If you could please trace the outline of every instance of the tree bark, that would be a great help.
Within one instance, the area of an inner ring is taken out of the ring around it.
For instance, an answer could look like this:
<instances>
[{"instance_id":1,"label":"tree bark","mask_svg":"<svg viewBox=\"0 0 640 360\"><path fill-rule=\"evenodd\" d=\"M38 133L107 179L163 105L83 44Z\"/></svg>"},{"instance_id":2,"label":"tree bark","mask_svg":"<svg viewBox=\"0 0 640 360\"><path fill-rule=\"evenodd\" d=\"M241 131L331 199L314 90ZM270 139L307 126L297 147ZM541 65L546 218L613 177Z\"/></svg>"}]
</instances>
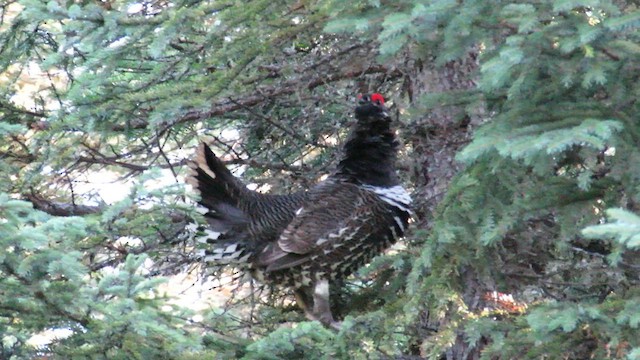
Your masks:
<instances>
[{"instance_id":1,"label":"tree bark","mask_svg":"<svg viewBox=\"0 0 640 360\"><path fill-rule=\"evenodd\" d=\"M417 156L413 159L413 183L417 186L414 195L416 212L418 216L417 224L414 228L429 229L434 211L442 199L453 177L462 168L455 160L456 153L470 141L471 129L480 123L484 112L484 108L475 109L470 113L456 106L431 108L424 117L414 120L407 129L409 142ZM465 58L450 62L441 67L437 67L431 63L418 61L410 67L410 79L405 85L411 103L419 103L419 98L424 95L445 92L455 92L474 89L476 85L474 77L478 68L476 51L470 53ZM486 291L478 274L470 268L462 268L458 279L465 290L463 296L469 311L475 311L482 306L482 295ZM480 357L481 346L471 347L465 340L461 330L453 346L443 355L446 360L474 360ZM438 324L429 324L426 326L438 328ZM416 58L414 55L406 58Z\"/></svg>"}]
</instances>

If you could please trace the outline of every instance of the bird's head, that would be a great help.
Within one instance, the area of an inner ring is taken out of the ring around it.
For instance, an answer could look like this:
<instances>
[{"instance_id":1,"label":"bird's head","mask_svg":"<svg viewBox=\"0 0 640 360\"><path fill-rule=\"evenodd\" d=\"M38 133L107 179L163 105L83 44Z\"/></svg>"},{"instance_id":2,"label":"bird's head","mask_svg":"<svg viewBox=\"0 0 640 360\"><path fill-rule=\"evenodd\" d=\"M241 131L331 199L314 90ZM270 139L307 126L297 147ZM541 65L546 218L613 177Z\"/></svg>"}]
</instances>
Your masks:
<instances>
[{"instance_id":1,"label":"bird's head","mask_svg":"<svg viewBox=\"0 0 640 360\"><path fill-rule=\"evenodd\" d=\"M389 123L391 120L387 109L384 104L384 99L382 95L378 93L374 93L370 95L364 94L358 95L358 105L355 110L356 117L359 121L378 121L382 120Z\"/></svg>"}]
</instances>

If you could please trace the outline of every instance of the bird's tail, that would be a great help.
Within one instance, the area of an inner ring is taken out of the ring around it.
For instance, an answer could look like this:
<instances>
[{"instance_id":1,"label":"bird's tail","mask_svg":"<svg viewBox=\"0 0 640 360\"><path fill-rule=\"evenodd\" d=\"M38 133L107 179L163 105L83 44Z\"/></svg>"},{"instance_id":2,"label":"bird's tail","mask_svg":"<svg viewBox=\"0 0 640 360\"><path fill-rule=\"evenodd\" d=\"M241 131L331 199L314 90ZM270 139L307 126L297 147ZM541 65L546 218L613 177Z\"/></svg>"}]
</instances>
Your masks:
<instances>
[{"instance_id":1,"label":"bird's tail","mask_svg":"<svg viewBox=\"0 0 640 360\"><path fill-rule=\"evenodd\" d=\"M252 254L248 246L249 242L245 241L246 237L235 234L230 237L228 233L222 234L202 227L198 229L195 237L196 241L202 245L202 249L197 253L203 261L212 265L218 265L222 266L232 264L247 264Z\"/></svg>"},{"instance_id":2,"label":"bird's tail","mask_svg":"<svg viewBox=\"0 0 640 360\"><path fill-rule=\"evenodd\" d=\"M240 180L236 178L206 144L201 143L197 150L196 160L189 163L191 171L186 181L200 194L199 203L208 226L199 228L196 237L198 241L205 244L203 252L205 261L218 264L241 263L246 262L251 254L247 248L250 244L248 233L250 218L244 209L248 209L252 194Z\"/></svg>"}]
</instances>

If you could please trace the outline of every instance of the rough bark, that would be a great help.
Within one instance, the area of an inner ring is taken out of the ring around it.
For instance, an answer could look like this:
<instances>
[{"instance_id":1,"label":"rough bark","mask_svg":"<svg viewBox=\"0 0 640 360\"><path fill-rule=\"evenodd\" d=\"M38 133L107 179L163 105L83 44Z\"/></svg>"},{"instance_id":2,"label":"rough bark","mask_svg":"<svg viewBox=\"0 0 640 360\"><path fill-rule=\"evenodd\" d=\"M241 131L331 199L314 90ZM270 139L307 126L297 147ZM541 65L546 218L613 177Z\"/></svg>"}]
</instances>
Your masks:
<instances>
[{"instance_id":1,"label":"rough bark","mask_svg":"<svg viewBox=\"0 0 640 360\"><path fill-rule=\"evenodd\" d=\"M455 158L456 153L470 141L471 129L481 122L484 109L479 107L471 115L459 107L450 106L431 109L426 116L415 120L408 126L406 138L414 150L412 181L416 187L414 197L418 223L414 228L428 229L435 209L443 197L454 175L461 169ZM441 67L434 66L432 61L417 61L411 68L410 80L405 86L411 102L415 102L421 95L445 92L469 90L475 88L474 75L478 66L475 52L470 52L466 58L448 63ZM478 275L471 268L460 271L460 282L465 291L462 297L471 312L483 306L482 294L486 291ZM470 360L479 358L481 347L472 348L465 341L461 330L455 343L443 357L448 360ZM439 324L425 324L429 328L433 327L437 328Z\"/></svg>"}]
</instances>

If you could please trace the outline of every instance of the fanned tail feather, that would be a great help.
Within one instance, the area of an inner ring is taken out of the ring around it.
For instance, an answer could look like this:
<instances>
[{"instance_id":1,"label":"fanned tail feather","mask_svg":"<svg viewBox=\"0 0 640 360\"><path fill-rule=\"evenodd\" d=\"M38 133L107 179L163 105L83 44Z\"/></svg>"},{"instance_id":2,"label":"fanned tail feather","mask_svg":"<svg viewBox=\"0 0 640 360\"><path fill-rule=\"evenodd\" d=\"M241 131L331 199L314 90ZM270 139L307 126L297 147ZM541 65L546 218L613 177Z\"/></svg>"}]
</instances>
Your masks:
<instances>
[{"instance_id":1,"label":"fanned tail feather","mask_svg":"<svg viewBox=\"0 0 640 360\"><path fill-rule=\"evenodd\" d=\"M191 171L187 181L200 195L199 204L204 207L204 215L208 228L201 228L196 237L197 241L206 244L206 248L199 253L206 262L220 265L245 263L252 253L246 248L249 243L248 235L249 217L241 208L242 199L250 196L249 191L226 167L214 154L206 144L201 143L197 151L196 159L189 164Z\"/></svg>"}]
</instances>

